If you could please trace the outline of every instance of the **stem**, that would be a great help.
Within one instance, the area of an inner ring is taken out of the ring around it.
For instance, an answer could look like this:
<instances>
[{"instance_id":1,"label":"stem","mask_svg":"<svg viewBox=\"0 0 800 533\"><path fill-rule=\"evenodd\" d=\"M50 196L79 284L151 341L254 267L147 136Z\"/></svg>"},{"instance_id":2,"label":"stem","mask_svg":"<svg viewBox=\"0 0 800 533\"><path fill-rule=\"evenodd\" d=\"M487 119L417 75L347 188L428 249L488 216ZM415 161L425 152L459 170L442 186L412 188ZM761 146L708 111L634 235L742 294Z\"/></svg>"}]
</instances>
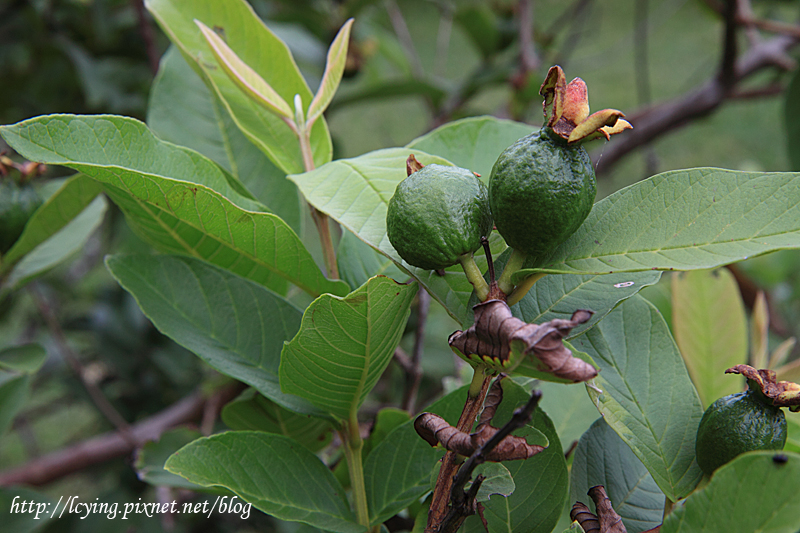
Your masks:
<instances>
[{"instance_id":1,"label":"stem","mask_svg":"<svg viewBox=\"0 0 800 533\"><path fill-rule=\"evenodd\" d=\"M663 514L662 521L665 520L672 510L675 504L674 502L669 499L670 498L665 497L665 502Z\"/></svg>"},{"instance_id":2,"label":"stem","mask_svg":"<svg viewBox=\"0 0 800 533\"><path fill-rule=\"evenodd\" d=\"M456 453L448 451L443 459L442 464L433 493L425 533L434 533L438 531L440 525L448 513L448 507L452 485L461 461ZM473 377L462 413L456 427L459 431L470 432L482 405L489 387L492 377L483 366L474 367Z\"/></svg>"},{"instance_id":3,"label":"stem","mask_svg":"<svg viewBox=\"0 0 800 533\"><path fill-rule=\"evenodd\" d=\"M512 275L523 267L527 258L525 254L517 249L513 249L512 253L498 281L498 287L506 294L511 294L514 289L514 285L511 281Z\"/></svg>"},{"instance_id":4,"label":"stem","mask_svg":"<svg viewBox=\"0 0 800 533\"><path fill-rule=\"evenodd\" d=\"M320 237L324 260L328 277L334 279L339 279L338 268L335 251L332 239L327 215L317 209L309 203L311 214ZM315 166L310 138L310 124L306 124L302 115L302 111L296 100L296 131L299 142L305 170L307 172L314 170ZM301 119L303 123L298 123Z\"/></svg>"},{"instance_id":5,"label":"stem","mask_svg":"<svg viewBox=\"0 0 800 533\"><path fill-rule=\"evenodd\" d=\"M349 473L357 522L361 525L369 527L369 518L367 501L364 480L364 475L362 459L362 455L363 441L361 437L357 420L353 416L350 421L343 424L343 428L338 432L342 441Z\"/></svg>"},{"instance_id":6,"label":"stem","mask_svg":"<svg viewBox=\"0 0 800 533\"><path fill-rule=\"evenodd\" d=\"M519 302L529 291L538 280L544 277L547 273L537 273L525 278L512 292L508 297L507 302L509 306L511 306Z\"/></svg>"},{"instance_id":7,"label":"stem","mask_svg":"<svg viewBox=\"0 0 800 533\"><path fill-rule=\"evenodd\" d=\"M469 281L473 286L480 301L485 301L489 294L489 286L486 282L480 270L474 260L472 253L460 255L459 257L459 261Z\"/></svg>"}]
</instances>

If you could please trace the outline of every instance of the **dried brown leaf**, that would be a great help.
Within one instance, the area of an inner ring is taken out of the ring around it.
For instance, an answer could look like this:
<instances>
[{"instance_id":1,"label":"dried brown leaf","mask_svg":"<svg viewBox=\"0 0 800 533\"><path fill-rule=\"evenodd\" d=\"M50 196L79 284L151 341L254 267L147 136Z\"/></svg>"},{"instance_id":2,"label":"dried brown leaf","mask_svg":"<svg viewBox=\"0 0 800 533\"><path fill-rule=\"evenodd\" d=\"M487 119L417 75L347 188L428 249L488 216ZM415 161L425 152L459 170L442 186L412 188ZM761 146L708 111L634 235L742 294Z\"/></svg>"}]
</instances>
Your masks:
<instances>
[{"instance_id":1,"label":"dried brown leaf","mask_svg":"<svg viewBox=\"0 0 800 533\"><path fill-rule=\"evenodd\" d=\"M761 390L766 397L771 400L773 405L777 407L789 407L791 411L796 411L800 410L800 385L792 382L784 381L777 382L775 371L767 369L757 369L748 365L740 364L726 370L726 373L740 374L744 376L748 379L748 383L751 389Z\"/></svg>"},{"instance_id":2,"label":"dried brown leaf","mask_svg":"<svg viewBox=\"0 0 800 533\"><path fill-rule=\"evenodd\" d=\"M499 300L488 300L474 306L475 322L468 330L454 332L448 340L451 347L461 357L486 364L499 371L511 371L528 355L533 357L539 371L551 373L555 376L575 382L587 381L597 375L597 370L591 365L580 359L573 357L572 352L563 345L563 340L574 327L589 320L594 312L586 310L576 310L570 320L556 319L540 325L527 323L513 316L506 302Z\"/></svg>"}]
</instances>

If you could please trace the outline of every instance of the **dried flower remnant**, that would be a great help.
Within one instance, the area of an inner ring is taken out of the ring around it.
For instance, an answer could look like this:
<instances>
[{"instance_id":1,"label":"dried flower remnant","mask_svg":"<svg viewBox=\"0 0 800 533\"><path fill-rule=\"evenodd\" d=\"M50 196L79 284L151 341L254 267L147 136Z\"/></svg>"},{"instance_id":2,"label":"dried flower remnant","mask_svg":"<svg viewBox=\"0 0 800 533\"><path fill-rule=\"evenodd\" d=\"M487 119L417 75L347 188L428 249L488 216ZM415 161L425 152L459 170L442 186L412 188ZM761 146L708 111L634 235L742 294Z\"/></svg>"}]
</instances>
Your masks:
<instances>
[{"instance_id":1,"label":"dried flower remnant","mask_svg":"<svg viewBox=\"0 0 800 533\"><path fill-rule=\"evenodd\" d=\"M422 413L415 419L414 426L418 434L432 446L440 444L447 450L466 456L470 456L493 437L499 430L490 424L503 397L501 382L503 375L493 383L486 397L484 409L479 418L475 432L471 434L461 431L447 423L441 416L431 413ZM485 460L493 462L526 459L543 451L545 447L537 445L529 445L524 437L508 435L493 449L486 455Z\"/></svg>"},{"instance_id":2,"label":"dried flower remnant","mask_svg":"<svg viewBox=\"0 0 800 533\"><path fill-rule=\"evenodd\" d=\"M588 494L594 502L597 514L593 514L586 505L580 502L576 502L573 506L570 512L570 517L573 521L577 521L586 533L628 533L620 517L613 508L605 490L603 485L598 485L589 489Z\"/></svg>"},{"instance_id":3,"label":"dried flower remnant","mask_svg":"<svg viewBox=\"0 0 800 533\"><path fill-rule=\"evenodd\" d=\"M758 370L748 365L740 364L726 370L726 373L740 374L747 378L749 386L751 390L760 390L766 398L768 398L775 407L787 407L793 412L800 411L800 385L792 382L784 381L777 382L775 371L767 369Z\"/></svg>"},{"instance_id":4,"label":"dried flower remnant","mask_svg":"<svg viewBox=\"0 0 800 533\"><path fill-rule=\"evenodd\" d=\"M590 115L587 86L581 78L575 78L567 85L564 73L560 66L555 66L550 68L546 77L540 89L540 95L544 97L543 107L546 124L560 137L571 143L591 140L602 137L608 140L610 136L632 128L631 124L622 118L626 115L620 111L613 109L605 109Z\"/></svg>"},{"instance_id":5,"label":"dried flower remnant","mask_svg":"<svg viewBox=\"0 0 800 533\"><path fill-rule=\"evenodd\" d=\"M557 377L574 382L582 382L591 379L597 375L597 370L590 364L573 356L571 351L563 345L563 340L573 328L588 321L594 312L587 310L576 310L570 320L556 319L540 325L527 323L513 316L508 305L500 300L488 300L474 306L475 322L467 331L457 331L449 337L448 342L452 350L465 360L487 366L499 372L511 372L522 362L525 356L531 356L538 371L549 373Z\"/></svg>"}]
</instances>

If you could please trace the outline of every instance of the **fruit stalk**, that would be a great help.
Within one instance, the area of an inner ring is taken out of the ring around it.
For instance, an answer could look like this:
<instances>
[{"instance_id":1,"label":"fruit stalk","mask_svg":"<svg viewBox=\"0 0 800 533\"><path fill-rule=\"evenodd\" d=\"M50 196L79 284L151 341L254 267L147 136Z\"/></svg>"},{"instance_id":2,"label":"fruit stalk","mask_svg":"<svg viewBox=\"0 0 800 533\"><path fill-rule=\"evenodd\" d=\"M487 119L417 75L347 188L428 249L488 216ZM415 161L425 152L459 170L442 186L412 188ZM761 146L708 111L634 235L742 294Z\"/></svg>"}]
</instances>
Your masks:
<instances>
[{"instance_id":1,"label":"fruit stalk","mask_svg":"<svg viewBox=\"0 0 800 533\"><path fill-rule=\"evenodd\" d=\"M425 533L436 533L447 514L450 495L455 475L460 467L462 461L456 453L448 451L443 458L441 467L433 493ZM473 377L462 413L456 426L457 431L470 432L485 399L492 377L482 366L473 367L474 371Z\"/></svg>"},{"instance_id":2,"label":"fruit stalk","mask_svg":"<svg viewBox=\"0 0 800 533\"><path fill-rule=\"evenodd\" d=\"M480 301L484 301L488 298L489 292L489 287L475 261L472 253L459 255L459 261L465 273L467 278L474 288Z\"/></svg>"}]
</instances>

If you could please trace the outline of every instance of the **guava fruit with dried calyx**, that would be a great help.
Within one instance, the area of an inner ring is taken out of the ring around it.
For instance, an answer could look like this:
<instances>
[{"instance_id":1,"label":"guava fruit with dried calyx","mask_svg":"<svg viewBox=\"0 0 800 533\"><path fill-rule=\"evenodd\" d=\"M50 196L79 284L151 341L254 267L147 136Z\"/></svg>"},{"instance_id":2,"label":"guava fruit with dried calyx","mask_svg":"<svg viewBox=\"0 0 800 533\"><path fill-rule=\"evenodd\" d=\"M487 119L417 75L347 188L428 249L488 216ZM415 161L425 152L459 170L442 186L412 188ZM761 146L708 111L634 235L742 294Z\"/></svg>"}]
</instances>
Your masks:
<instances>
[{"instance_id":1,"label":"guava fruit with dried calyx","mask_svg":"<svg viewBox=\"0 0 800 533\"><path fill-rule=\"evenodd\" d=\"M481 237L488 237L493 228L486 187L475 174L466 169L436 164L430 164L412 173L398 185L389 203L386 222L388 238L400 256L410 265L429 270L438 270L457 264L461 256L470 255L481 246Z\"/></svg>"},{"instance_id":2,"label":"guava fruit with dried calyx","mask_svg":"<svg viewBox=\"0 0 800 533\"><path fill-rule=\"evenodd\" d=\"M29 183L19 184L9 178L0 179L0 253L5 254L14 244L20 236L33 213L42 204L42 200L38 193Z\"/></svg>"},{"instance_id":3,"label":"guava fruit with dried calyx","mask_svg":"<svg viewBox=\"0 0 800 533\"><path fill-rule=\"evenodd\" d=\"M787 423L781 407L788 407L792 410L800 409L800 385L784 381L776 381L775 372L767 369L758 370L748 365L737 365L725 371L728 373L743 374L747 379L749 390L720 398L710 405L704 414L699 425L696 440L696 455L698 464L705 473L710 475L718 468L742 453L757 450L779 450L784 447L787 437Z\"/></svg>"},{"instance_id":4,"label":"guava fruit with dried calyx","mask_svg":"<svg viewBox=\"0 0 800 533\"><path fill-rule=\"evenodd\" d=\"M545 125L541 130L520 139L504 151L495 162L489 181L489 202L496 228L512 248L527 255L530 261L536 262L574 233L591 211L596 193L595 173L590 158L580 143L599 137L608 137L631 127L620 110L606 109L589 115L587 85L578 77L567 84L562 69L556 65L550 69L539 92L544 98Z\"/></svg>"},{"instance_id":5,"label":"guava fruit with dried calyx","mask_svg":"<svg viewBox=\"0 0 800 533\"><path fill-rule=\"evenodd\" d=\"M596 194L595 175L590 158L583 147L569 145L555 135L547 127L519 140L504 151L494 165L489 184L490 209L497 229L508 245L532 258L542 257L574 233L591 211Z\"/></svg>"}]
</instances>

